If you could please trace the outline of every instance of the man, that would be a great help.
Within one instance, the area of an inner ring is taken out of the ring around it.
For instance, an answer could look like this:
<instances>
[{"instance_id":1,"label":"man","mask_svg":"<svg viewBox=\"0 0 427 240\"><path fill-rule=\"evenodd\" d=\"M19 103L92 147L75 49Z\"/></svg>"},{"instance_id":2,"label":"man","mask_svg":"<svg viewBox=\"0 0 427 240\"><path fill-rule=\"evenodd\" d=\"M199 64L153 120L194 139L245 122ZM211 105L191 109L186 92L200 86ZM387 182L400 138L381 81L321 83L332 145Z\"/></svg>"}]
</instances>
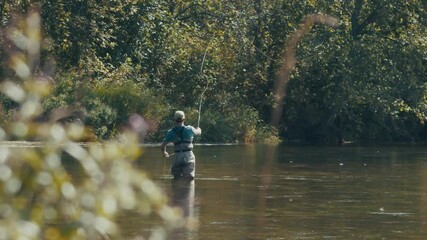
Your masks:
<instances>
[{"instance_id":1,"label":"man","mask_svg":"<svg viewBox=\"0 0 427 240\"><path fill-rule=\"evenodd\" d=\"M161 150L164 156L169 157L166 147L168 143L173 143L175 152L174 157L172 163L171 172L175 179L184 178L191 180L195 178L195 156L192 151L193 147L193 143L192 142L195 135L201 135L201 130L199 127L195 128L191 126L185 126L184 123L185 119L185 115L183 111L176 111L174 115L175 123L175 127L174 127L168 131L161 146Z\"/></svg>"}]
</instances>

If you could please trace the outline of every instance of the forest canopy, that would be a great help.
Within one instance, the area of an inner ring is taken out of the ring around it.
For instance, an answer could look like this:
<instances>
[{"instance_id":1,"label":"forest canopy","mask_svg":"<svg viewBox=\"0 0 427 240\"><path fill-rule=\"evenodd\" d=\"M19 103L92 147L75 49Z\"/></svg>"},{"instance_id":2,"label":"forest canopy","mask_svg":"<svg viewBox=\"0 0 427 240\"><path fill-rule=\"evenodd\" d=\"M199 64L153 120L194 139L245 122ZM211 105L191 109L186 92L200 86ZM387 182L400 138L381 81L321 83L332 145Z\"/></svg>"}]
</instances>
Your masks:
<instances>
[{"instance_id":1,"label":"forest canopy","mask_svg":"<svg viewBox=\"0 0 427 240\"><path fill-rule=\"evenodd\" d=\"M0 0L0 14L2 32L8 31L16 16L36 10L40 12L42 37L41 56L33 74L45 77L54 87L53 94L42 103L45 119L61 110L66 113L59 121L82 121L93 128L93 138L97 140L114 138L131 116L136 113L144 117L150 125L147 141L161 141L166 129L170 128L173 111L178 109L186 111L188 124L196 125L200 113L200 126L204 132L200 140L204 142L270 142L280 138L286 141L321 142L351 141L368 142L422 141L427 139L426 117L427 111L426 73L427 59L426 13L427 4L422 0L401 1L397 0L381 1L348 0L338 1L249 0L245 1L193 0L194 1L136 0L111 1L81 0L76 1L60 0L12 1ZM283 101L275 103L274 86L278 71L289 59L283 59L285 46L291 35L295 33L307 15L317 13L327 14L340 20L336 28L316 24L298 43L295 50L295 66L292 70ZM14 51L7 34L1 34L2 69L0 73L2 80L15 78L15 72L8 70L7 55ZM13 121L16 105L5 97L0 95L2 123ZM276 127L272 125L272 109L275 104L283 104L280 121Z\"/></svg>"}]
</instances>

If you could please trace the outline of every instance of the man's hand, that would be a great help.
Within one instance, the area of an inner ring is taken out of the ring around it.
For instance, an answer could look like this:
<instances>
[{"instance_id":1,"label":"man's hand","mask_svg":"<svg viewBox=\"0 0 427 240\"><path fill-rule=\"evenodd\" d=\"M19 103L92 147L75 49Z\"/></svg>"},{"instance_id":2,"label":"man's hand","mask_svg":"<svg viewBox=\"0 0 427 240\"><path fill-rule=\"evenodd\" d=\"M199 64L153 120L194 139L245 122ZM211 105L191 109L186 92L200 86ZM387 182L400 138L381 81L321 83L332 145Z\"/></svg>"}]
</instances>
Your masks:
<instances>
[{"instance_id":1,"label":"man's hand","mask_svg":"<svg viewBox=\"0 0 427 240\"><path fill-rule=\"evenodd\" d=\"M164 157L168 158L169 156L168 152L167 151L163 151L163 153Z\"/></svg>"}]
</instances>

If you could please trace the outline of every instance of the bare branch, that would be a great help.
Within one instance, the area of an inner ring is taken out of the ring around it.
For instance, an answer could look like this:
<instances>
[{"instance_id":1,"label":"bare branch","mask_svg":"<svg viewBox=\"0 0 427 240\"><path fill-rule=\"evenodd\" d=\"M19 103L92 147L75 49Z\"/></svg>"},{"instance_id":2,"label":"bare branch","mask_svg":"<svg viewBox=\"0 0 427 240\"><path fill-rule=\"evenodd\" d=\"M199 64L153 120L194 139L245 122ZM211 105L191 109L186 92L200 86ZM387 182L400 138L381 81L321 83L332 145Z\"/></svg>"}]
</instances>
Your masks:
<instances>
[{"instance_id":1,"label":"bare branch","mask_svg":"<svg viewBox=\"0 0 427 240\"><path fill-rule=\"evenodd\" d=\"M274 88L275 104L273 107L272 116L272 122L273 126L278 127L282 113L283 109L283 104L282 102L285 96L286 90L287 85L290 79L291 74L295 67L296 63L296 53L297 45L301 40L311 29L315 24L324 24L334 28L338 27L339 23L338 19L329 15L323 14L311 14L313 15L308 15L300 25L300 27L291 35L289 37L285 45L285 49L283 57L284 62L279 70L278 75L274 84Z\"/></svg>"}]
</instances>

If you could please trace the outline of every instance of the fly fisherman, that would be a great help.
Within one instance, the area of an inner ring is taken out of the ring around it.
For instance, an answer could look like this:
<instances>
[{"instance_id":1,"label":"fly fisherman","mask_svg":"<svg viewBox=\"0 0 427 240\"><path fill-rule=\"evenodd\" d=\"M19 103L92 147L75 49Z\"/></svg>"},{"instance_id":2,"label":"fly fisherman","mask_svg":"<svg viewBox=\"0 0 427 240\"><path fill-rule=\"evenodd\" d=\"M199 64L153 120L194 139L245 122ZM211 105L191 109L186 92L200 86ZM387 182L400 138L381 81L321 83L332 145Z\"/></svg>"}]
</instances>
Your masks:
<instances>
[{"instance_id":1,"label":"fly fisherman","mask_svg":"<svg viewBox=\"0 0 427 240\"><path fill-rule=\"evenodd\" d=\"M166 147L168 143L173 143L175 152L172 163L171 172L175 179L182 178L193 180L195 176L195 156L192 150L193 148L193 144L192 142L195 135L201 135L201 130L199 127L195 128L191 126L185 126L184 123L185 119L185 115L183 111L176 111L174 115L175 123L175 127L171 128L167 133L161 146L161 151L165 157L169 157Z\"/></svg>"}]
</instances>

